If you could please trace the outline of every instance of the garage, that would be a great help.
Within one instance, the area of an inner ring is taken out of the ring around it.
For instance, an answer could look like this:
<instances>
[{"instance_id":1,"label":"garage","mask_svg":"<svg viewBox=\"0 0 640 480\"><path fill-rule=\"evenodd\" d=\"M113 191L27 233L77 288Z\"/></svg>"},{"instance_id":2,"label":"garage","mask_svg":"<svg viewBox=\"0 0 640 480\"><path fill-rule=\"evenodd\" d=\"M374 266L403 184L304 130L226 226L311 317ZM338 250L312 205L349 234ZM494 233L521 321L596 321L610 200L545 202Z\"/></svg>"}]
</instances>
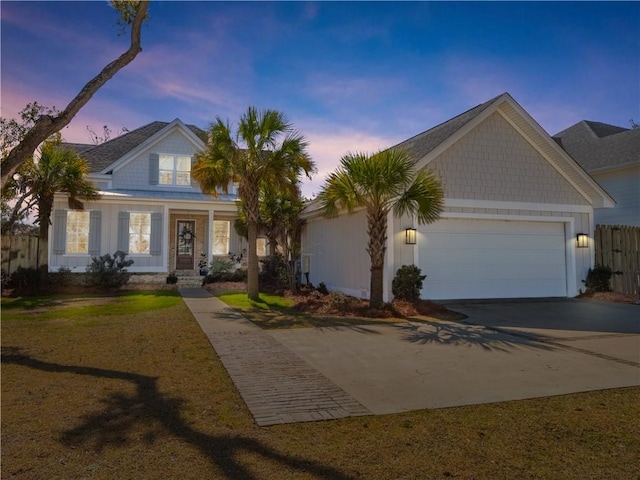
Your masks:
<instances>
[{"instance_id":1,"label":"garage","mask_svg":"<svg viewBox=\"0 0 640 480\"><path fill-rule=\"evenodd\" d=\"M567 297L567 277L564 224L560 222L544 222L504 220L466 219L441 219L433 224L419 227L418 260L422 273L427 275L423 285L422 297L432 299L530 298L535 297Z\"/></svg>"}]
</instances>

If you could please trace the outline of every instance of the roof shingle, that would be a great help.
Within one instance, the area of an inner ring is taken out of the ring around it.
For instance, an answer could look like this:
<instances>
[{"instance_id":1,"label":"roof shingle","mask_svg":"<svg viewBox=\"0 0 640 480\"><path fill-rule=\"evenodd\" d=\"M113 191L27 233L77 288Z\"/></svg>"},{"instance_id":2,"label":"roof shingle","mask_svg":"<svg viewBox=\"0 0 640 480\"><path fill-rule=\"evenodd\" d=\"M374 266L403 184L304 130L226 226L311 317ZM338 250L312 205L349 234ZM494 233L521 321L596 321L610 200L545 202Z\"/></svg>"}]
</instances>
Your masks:
<instances>
[{"instance_id":1,"label":"roof shingle","mask_svg":"<svg viewBox=\"0 0 640 480\"><path fill-rule=\"evenodd\" d=\"M640 164L640 129L628 129L603 123L583 120L553 136L554 140L588 172L612 168L619 166Z\"/></svg>"},{"instance_id":2,"label":"roof shingle","mask_svg":"<svg viewBox=\"0 0 640 480\"><path fill-rule=\"evenodd\" d=\"M102 171L121 158L129 152L147 140L167 126L170 122L165 122L155 121L124 134L120 136L98 145L94 145L74 143L64 143L64 145L74 149L80 156L86 159L89 165L89 171L93 173ZM204 131L193 125L186 125L190 130L204 142L206 142L207 135Z\"/></svg>"}]
</instances>

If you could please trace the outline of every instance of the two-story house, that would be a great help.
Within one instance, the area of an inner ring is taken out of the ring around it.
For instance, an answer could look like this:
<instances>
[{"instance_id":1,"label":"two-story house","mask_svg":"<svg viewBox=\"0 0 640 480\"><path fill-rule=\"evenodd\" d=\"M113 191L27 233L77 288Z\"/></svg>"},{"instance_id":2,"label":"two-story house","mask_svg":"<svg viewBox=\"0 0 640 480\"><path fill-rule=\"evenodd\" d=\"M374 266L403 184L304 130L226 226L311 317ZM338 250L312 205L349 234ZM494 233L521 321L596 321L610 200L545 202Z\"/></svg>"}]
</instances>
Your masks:
<instances>
[{"instance_id":1,"label":"two-story house","mask_svg":"<svg viewBox=\"0 0 640 480\"><path fill-rule=\"evenodd\" d=\"M203 149L206 141L206 133L195 126L187 125L177 119L170 123L154 122L99 145L67 144L88 160L90 171L88 177L100 192L100 200L85 203L85 210L70 210L64 195L56 196L49 235L49 271L56 271L61 267L68 267L74 272L84 272L92 257L118 251L126 252L135 263L128 270L134 272L155 273L196 270L202 258L208 263L214 255L242 254L247 242L234 231L233 222L238 217L236 193L232 184L228 194L221 193L217 196L203 194L190 175L195 154ZM259 245L264 249L264 239Z\"/></svg>"}]
</instances>

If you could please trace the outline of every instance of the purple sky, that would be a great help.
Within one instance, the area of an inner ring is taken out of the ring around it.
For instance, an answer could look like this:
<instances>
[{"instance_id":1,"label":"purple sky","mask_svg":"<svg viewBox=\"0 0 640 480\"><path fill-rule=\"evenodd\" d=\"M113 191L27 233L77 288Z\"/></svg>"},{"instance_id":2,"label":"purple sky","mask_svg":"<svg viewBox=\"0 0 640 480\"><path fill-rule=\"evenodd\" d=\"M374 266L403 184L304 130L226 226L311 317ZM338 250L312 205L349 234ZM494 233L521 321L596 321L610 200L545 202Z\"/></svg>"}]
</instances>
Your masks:
<instances>
[{"instance_id":1,"label":"purple sky","mask_svg":"<svg viewBox=\"0 0 640 480\"><path fill-rule=\"evenodd\" d=\"M375 151L414 136L507 90L551 135L584 119L629 127L629 119L640 121L640 2L317 2L202 2L151 2L150 20L142 31L143 52L102 89L63 132L64 140L90 143L87 124L99 133L105 124L114 132L138 127L155 120L171 121L176 117L205 129L217 115L234 123L249 105L282 110L310 142L310 152L318 166L318 174L302 188L307 197L317 192L327 173L335 168L341 155L349 151ZM116 14L106 2L0 2L1 27L1 116L12 119L30 101L62 108L92 76L127 48L127 36L117 37Z\"/></svg>"}]
</instances>

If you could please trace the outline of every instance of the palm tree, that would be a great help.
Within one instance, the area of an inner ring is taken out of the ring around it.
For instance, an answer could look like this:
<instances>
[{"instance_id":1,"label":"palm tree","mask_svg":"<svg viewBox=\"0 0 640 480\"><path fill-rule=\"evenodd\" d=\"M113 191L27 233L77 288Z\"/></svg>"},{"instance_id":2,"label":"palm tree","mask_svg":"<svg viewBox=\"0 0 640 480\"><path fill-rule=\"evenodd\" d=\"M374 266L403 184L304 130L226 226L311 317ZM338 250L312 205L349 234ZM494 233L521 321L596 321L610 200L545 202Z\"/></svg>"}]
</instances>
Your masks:
<instances>
[{"instance_id":1,"label":"palm tree","mask_svg":"<svg viewBox=\"0 0 640 480\"><path fill-rule=\"evenodd\" d=\"M20 209L27 215L35 205L37 212L36 222L39 226L39 267L48 263L47 253L48 228L51 222L51 216L55 193L67 193L69 206L73 209L84 209L83 200L92 200L99 197L97 191L85 178L88 168L86 160L82 159L72 149L61 146L61 133L56 133L43 143L39 150L40 157L36 162L32 157L22 164L18 172L18 178L12 178L8 185L12 187L17 202L14 208L14 213Z\"/></svg>"},{"instance_id":2,"label":"palm tree","mask_svg":"<svg viewBox=\"0 0 640 480\"><path fill-rule=\"evenodd\" d=\"M407 214L415 216L419 224L430 223L438 219L443 207L443 191L440 181L431 173L424 169L416 171L416 163L403 149L390 149L370 155L362 153L348 154L341 159L341 166L328 177L318 197L326 217L336 217L344 208L349 214L364 207L367 217L369 242L366 250L370 257L370 306L375 308L383 304L383 272L388 214L392 211L397 218Z\"/></svg>"},{"instance_id":3,"label":"palm tree","mask_svg":"<svg viewBox=\"0 0 640 480\"><path fill-rule=\"evenodd\" d=\"M236 133L232 135L230 126L218 117L209 130L209 141L204 152L198 155L192 174L204 192L215 195L218 188L226 192L229 184L233 182L238 183L238 194L242 201L247 223L248 245L248 269L247 292L250 299L257 300L259 295L258 272L258 259L256 249L258 227L260 220L260 195L262 185L268 185L285 190L295 188L302 172L309 176L314 169L314 164L306 151L307 144L303 136L294 130L283 114L274 110L259 111L254 107L250 107L241 117Z\"/></svg>"},{"instance_id":4,"label":"palm tree","mask_svg":"<svg viewBox=\"0 0 640 480\"><path fill-rule=\"evenodd\" d=\"M29 193L31 197L35 199L38 209L37 222L40 227L39 237L44 240L48 240L48 228L53 207L55 193L67 193L69 208L82 210L84 206L82 200L93 200L99 197L96 189L84 178L88 171L87 162L76 154L72 149L61 146L61 137L58 132L44 142L40 149L40 157L37 162L30 158L22 171L21 184L20 188Z\"/></svg>"}]
</instances>

